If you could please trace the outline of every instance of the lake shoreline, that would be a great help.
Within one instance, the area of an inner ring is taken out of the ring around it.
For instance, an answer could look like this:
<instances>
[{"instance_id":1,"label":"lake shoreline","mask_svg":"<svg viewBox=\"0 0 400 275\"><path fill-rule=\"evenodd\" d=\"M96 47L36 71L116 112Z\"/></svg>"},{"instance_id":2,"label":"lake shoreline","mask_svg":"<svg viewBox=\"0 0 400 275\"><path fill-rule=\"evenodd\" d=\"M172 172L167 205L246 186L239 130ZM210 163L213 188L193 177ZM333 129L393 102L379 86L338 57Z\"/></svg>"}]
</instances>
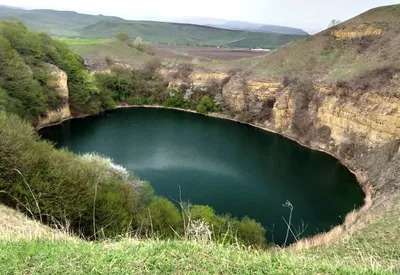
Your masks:
<instances>
[{"instance_id":1,"label":"lake shoreline","mask_svg":"<svg viewBox=\"0 0 400 275\"><path fill-rule=\"evenodd\" d=\"M135 108L144 108L167 109L202 115L219 119L229 120L238 123L251 126L274 134L277 134L283 137L291 140L303 147L328 154L336 159L354 175L365 196L363 205L347 214L342 224L340 224L334 227L329 231L324 233L320 233L311 237L299 240L289 247L296 249L301 249L316 246L328 244L339 239L342 234L352 225L359 216L370 208L372 204L372 198L373 190L372 186L367 183L366 175L361 171L354 169L345 163L336 155L322 148L315 146L305 144L294 138L268 128L253 124L244 122L219 113L215 113L201 114L194 110L172 107L167 107L159 105L134 105L122 104L109 111L120 109ZM41 129L57 125L69 120L83 118L91 116L101 115L99 114L95 114L91 115L80 115L68 117L54 123L42 125L35 127L37 131Z\"/></svg>"}]
</instances>

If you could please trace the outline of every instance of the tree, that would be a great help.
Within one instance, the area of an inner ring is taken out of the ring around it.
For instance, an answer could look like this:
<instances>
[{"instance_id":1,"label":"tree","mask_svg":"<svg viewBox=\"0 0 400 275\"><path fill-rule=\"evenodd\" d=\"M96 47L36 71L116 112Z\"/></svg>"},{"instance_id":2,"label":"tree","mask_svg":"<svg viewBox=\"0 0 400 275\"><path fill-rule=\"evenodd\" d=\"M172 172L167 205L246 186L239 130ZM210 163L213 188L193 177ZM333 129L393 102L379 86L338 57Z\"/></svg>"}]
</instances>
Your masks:
<instances>
[{"instance_id":1,"label":"tree","mask_svg":"<svg viewBox=\"0 0 400 275\"><path fill-rule=\"evenodd\" d=\"M118 40L124 43L127 43L130 39L129 35L125 33L119 32L121 33L117 33L115 37Z\"/></svg>"},{"instance_id":2,"label":"tree","mask_svg":"<svg viewBox=\"0 0 400 275\"><path fill-rule=\"evenodd\" d=\"M144 52L145 48L143 41L144 40L140 37L136 37L133 43L133 47L139 51Z\"/></svg>"},{"instance_id":3,"label":"tree","mask_svg":"<svg viewBox=\"0 0 400 275\"><path fill-rule=\"evenodd\" d=\"M329 28L333 27L341 23L341 21L339 20L334 19L332 20L331 21L328 27Z\"/></svg>"}]
</instances>

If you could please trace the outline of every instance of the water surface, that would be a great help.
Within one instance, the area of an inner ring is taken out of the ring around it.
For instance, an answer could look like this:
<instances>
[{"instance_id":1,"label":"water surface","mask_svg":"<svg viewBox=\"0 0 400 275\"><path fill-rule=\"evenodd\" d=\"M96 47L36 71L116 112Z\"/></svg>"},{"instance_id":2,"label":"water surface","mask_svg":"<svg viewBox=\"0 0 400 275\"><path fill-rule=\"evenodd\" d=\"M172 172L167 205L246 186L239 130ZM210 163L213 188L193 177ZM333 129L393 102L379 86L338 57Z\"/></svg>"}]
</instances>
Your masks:
<instances>
[{"instance_id":1,"label":"water surface","mask_svg":"<svg viewBox=\"0 0 400 275\"><path fill-rule=\"evenodd\" d=\"M308 225L304 236L330 230L330 228L342 222L346 214L362 204L364 196L353 175L335 159L329 155L303 147L288 139L244 124L173 110L141 108L134 109L121 109L104 115L66 121L60 125L47 128L41 130L42 137L54 141L58 147L66 147L75 153L97 152L107 156L145 180L150 181L157 194L174 199L179 199L178 185L182 188L183 200L196 204L211 205L219 214L228 213L240 218L246 215L259 221L273 233L268 232L267 238L279 244L283 243L286 232L286 226L282 217L288 218L289 210L281 206L288 200L294 205L293 224L296 229L303 223Z\"/></svg>"}]
</instances>

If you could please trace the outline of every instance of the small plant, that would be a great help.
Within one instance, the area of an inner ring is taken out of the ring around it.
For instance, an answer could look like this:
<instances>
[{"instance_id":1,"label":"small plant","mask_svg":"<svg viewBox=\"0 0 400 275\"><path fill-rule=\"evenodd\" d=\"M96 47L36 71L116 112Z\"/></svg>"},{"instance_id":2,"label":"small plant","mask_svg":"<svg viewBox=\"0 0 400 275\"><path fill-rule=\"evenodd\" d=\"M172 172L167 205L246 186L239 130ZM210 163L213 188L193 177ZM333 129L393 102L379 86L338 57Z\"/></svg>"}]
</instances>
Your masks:
<instances>
[{"instance_id":1,"label":"small plant","mask_svg":"<svg viewBox=\"0 0 400 275\"><path fill-rule=\"evenodd\" d=\"M294 208L292 204L291 205L290 201L286 201L282 206L286 208L289 208L290 212L289 217L289 222L287 224L287 230L285 239L283 247L284 246L286 246L287 241L289 234L290 229L291 231L290 226L292 217L292 213ZM285 220L284 217L283 219Z\"/></svg>"},{"instance_id":2,"label":"small plant","mask_svg":"<svg viewBox=\"0 0 400 275\"><path fill-rule=\"evenodd\" d=\"M294 208L290 201L286 201L282 206L289 209L290 210L289 219L287 222L286 219L282 217L282 218L287 226L287 230L285 240L283 246L284 248L287 244L288 236L290 231L292 235L296 241L297 241L300 236L305 232L308 226L309 225L305 224L302 220L301 226L299 226L297 230L292 228L292 216Z\"/></svg>"},{"instance_id":3,"label":"small plant","mask_svg":"<svg viewBox=\"0 0 400 275\"><path fill-rule=\"evenodd\" d=\"M195 221L190 221L186 228L185 237L186 235L189 240L200 242L208 242L212 240L212 232L209 227L209 226L205 221L201 220L193 220Z\"/></svg>"}]
</instances>

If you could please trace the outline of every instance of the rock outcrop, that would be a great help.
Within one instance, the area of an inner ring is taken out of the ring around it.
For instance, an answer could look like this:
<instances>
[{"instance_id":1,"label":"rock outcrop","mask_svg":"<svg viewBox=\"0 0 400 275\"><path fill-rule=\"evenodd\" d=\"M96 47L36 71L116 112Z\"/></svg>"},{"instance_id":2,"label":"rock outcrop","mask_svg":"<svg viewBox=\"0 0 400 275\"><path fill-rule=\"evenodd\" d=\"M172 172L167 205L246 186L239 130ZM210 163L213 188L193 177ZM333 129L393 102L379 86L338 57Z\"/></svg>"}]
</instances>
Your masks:
<instances>
[{"instance_id":1,"label":"rock outcrop","mask_svg":"<svg viewBox=\"0 0 400 275\"><path fill-rule=\"evenodd\" d=\"M393 177L398 174L399 179L390 180L391 187L400 186L400 170L395 168L398 159L400 159L399 146L392 146L384 152L390 162L379 171L375 169L376 165L373 160L381 157L382 152L379 148L400 140L400 98L383 94L376 90L370 89L360 93L332 84L316 83L312 81L305 83L287 83L281 81L251 78L247 79L244 75L238 74L229 78L228 82L223 85L222 92L223 100L226 104L226 110L222 111L221 115L249 123L284 135L312 148L322 150L332 154L353 170L363 174L363 181L372 184L375 189L388 189L388 185L382 184L378 185L376 180L372 180L386 171L391 172L384 177ZM209 72L202 75L196 72L188 78L198 85L207 85L210 79L221 79L221 73L216 71L215 75ZM400 89L400 85L392 82L390 90L394 91ZM369 161L364 160L369 157Z\"/></svg>"},{"instance_id":2,"label":"rock outcrop","mask_svg":"<svg viewBox=\"0 0 400 275\"><path fill-rule=\"evenodd\" d=\"M47 65L51 71L51 73L55 78L55 88L63 98L63 104L59 109L50 111L48 112L46 117L40 118L39 123L39 127L42 126L57 123L70 117L71 117L70 107L68 101L69 97L68 82L68 77L66 73L62 70L55 66L48 63Z\"/></svg>"}]
</instances>

